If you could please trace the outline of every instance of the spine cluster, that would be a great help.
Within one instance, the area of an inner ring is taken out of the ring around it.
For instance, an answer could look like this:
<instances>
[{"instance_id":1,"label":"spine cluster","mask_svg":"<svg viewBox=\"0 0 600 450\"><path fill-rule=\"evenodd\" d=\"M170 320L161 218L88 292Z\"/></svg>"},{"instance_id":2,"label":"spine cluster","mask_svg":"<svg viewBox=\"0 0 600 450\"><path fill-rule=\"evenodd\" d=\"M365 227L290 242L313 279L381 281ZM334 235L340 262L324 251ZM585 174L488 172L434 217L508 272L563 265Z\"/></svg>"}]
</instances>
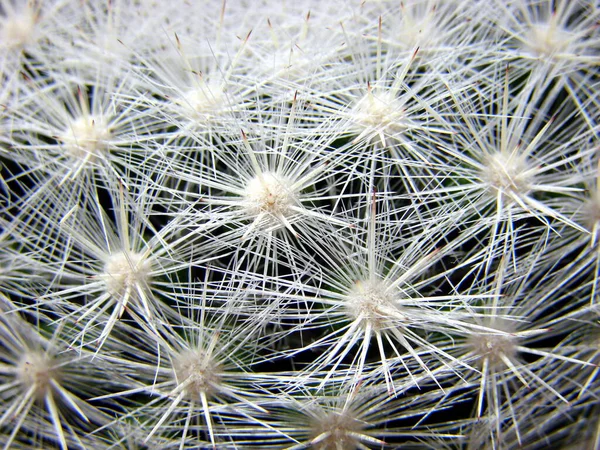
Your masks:
<instances>
[{"instance_id":1,"label":"spine cluster","mask_svg":"<svg viewBox=\"0 0 600 450\"><path fill-rule=\"evenodd\" d=\"M600 5L594 0L229 1L219 0L0 0L0 448L9 449L373 449L596 449L600 447L600 315L598 279L600 275Z\"/></svg>"}]
</instances>

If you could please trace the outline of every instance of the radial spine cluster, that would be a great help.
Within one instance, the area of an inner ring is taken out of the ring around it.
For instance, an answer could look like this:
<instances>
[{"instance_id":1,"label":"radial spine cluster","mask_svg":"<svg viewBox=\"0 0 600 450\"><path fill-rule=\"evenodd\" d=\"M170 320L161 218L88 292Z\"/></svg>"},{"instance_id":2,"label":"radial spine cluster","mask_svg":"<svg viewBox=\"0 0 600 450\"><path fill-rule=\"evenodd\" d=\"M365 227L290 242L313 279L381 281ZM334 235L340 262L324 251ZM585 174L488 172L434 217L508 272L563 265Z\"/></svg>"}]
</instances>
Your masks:
<instances>
[{"instance_id":1,"label":"radial spine cluster","mask_svg":"<svg viewBox=\"0 0 600 450\"><path fill-rule=\"evenodd\" d=\"M600 5L597 0L0 0L0 449L97 450L289 449L344 450L389 449L524 450L600 448L600 55Z\"/></svg>"}]
</instances>

